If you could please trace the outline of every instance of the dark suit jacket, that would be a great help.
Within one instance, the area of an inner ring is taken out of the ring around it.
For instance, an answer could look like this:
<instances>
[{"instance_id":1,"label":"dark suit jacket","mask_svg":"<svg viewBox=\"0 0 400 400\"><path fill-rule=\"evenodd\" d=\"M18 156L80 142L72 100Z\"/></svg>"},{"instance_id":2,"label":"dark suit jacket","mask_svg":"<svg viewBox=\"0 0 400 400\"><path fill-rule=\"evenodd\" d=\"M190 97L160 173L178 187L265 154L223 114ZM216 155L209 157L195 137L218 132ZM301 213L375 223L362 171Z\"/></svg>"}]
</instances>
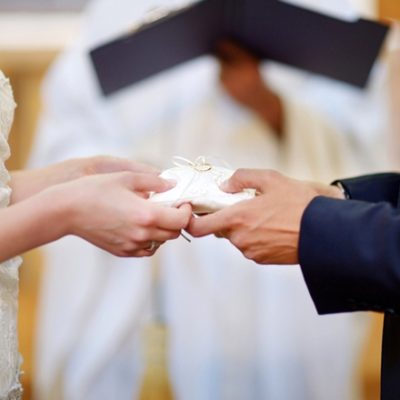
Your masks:
<instances>
[{"instance_id":1,"label":"dark suit jacket","mask_svg":"<svg viewBox=\"0 0 400 400\"><path fill-rule=\"evenodd\" d=\"M385 313L385 320L383 342L381 399L386 400L400 400L400 213L399 202L400 174L389 173L362 177L340 181L351 196L351 200L338 200L318 197L310 203L302 218L299 248L299 258L305 280L318 312L322 314L355 311L377 311Z\"/></svg>"}]
</instances>

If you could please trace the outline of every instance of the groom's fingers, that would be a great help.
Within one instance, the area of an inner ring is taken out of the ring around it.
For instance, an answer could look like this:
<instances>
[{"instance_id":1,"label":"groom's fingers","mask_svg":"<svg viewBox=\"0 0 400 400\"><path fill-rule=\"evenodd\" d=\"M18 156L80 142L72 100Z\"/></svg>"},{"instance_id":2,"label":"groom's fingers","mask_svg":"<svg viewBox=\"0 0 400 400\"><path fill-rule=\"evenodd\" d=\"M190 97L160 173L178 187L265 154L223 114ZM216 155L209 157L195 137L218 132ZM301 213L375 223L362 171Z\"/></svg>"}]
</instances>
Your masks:
<instances>
[{"instance_id":1,"label":"groom's fingers","mask_svg":"<svg viewBox=\"0 0 400 400\"><path fill-rule=\"evenodd\" d=\"M232 218L232 209L225 209L215 213L201 217L196 218L192 218L188 227L187 230L192 236L196 237L200 237L221 232L229 230L230 222Z\"/></svg>"},{"instance_id":2,"label":"groom's fingers","mask_svg":"<svg viewBox=\"0 0 400 400\"><path fill-rule=\"evenodd\" d=\"M259 181L256 186L254 182L255 181L254 176L256 174L254 170L239 169L227 180L220 185L220 188L224 191L230 193L236 193L241 191L246 188L252 187L257 188Z\"/></svg>"},{"instance_id":3,"label":"groom's fingers","mask_svg":"<svg viewBox=\"0 0 400 400\"><path fill-rule=\"evenodd\" d=\"M220 186L223 191L230 193L234 193L239 192L245 189L256 189L257 192L264 193L281 179L281 175L277 172L272 170L242 169L239 169L234 173L230 179L226 181Z\"/></svg>"}]
</instances>

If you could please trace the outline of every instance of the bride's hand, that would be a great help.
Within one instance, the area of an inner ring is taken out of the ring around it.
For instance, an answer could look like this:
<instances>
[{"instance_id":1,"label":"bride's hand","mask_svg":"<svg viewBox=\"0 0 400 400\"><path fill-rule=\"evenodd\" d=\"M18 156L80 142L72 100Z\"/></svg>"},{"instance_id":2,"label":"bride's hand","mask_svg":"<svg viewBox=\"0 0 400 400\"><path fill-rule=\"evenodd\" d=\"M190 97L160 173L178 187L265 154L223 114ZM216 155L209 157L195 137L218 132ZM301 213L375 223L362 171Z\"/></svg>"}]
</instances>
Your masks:
<instances>
[{"instance_id":1,"label":"bride's hand","mask_svg":"<svg viewBox=\"0 0 400 400\"><path fill-rule=\"evenodd\" d=\"M150 166L126 159L108 156L95 156L93 157L72 159L38 169L19 171L11 173L11 180L12 194L11 203L16 203L25 199L51 186L77 179L89 175L127 171L157 175L159 171Z\"/></svg>"},{"instance_id":2,"label":"bride's hand","mask_svg":"<svg viewBox=\"0 0 400 400\"><path fill-rule=\"evenodd\" d=\"M169 189L174 185L151 174L124 172L116 173L89 176L64 184L55 186L47 191L55 203L59 205L64 212L62 236L69 234L77 235L97 246L117 256L132 257L148 256L153 254L160 245L168 240L177 238L182 230L188 225L191 215L191 208L188 204L178 209L160 207L148 201L143 194L151 191L161 192Z\"/></svg>"}]
</instances>

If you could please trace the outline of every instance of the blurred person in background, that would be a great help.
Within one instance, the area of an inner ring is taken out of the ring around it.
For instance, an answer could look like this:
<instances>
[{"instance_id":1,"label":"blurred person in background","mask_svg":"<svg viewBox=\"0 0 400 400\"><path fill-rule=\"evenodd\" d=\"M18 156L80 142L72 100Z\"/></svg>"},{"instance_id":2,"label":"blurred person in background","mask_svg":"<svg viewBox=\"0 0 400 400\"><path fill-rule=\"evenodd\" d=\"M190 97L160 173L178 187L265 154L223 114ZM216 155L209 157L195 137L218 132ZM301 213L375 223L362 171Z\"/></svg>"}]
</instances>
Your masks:
<instances>
[{"instance_id":1,"label":"blurred person in background","mask_svg":"<svg viewBox=\"0 0 400 400\"><path fill-rule=\"evenodd\" d=\"M368 319L352 315L329 316L322 319L316 315L311 300L304 295L304 283L300 271L256 268L227 243L210 238L186 242L182 240L164 246L153 260L119 260L70 238L48 246L38 329L37 368L37 398L41 400L139 399L146 367L143 354L145 327L157 321L168 328L168 370L175 398L197 400L237 399L306 400L355 399L354 372ZM125 32L154 5L180 5L178 1L121 1L117 8L112 0L96 0L87 9L84 29L78 42L63 54L50 71L44 86L45 107L31 160L35 166L68 158L102 153L141 159L164 168L171 166L171 156L178 155L191 159L201 155L217 156L235 167L274 168L298 178L328 181L337 176L368 172L389 167L385 162L385 69L380 67L375 70L368 89L364 91L273 63L263 65L245 50L230 42L221 43L218 48L219 60L203 57L106 98L101 95L88 55L90 49ZM338 14L356 15L347 1L321 1L313 3Z\"/></svg>"}]
</instances>

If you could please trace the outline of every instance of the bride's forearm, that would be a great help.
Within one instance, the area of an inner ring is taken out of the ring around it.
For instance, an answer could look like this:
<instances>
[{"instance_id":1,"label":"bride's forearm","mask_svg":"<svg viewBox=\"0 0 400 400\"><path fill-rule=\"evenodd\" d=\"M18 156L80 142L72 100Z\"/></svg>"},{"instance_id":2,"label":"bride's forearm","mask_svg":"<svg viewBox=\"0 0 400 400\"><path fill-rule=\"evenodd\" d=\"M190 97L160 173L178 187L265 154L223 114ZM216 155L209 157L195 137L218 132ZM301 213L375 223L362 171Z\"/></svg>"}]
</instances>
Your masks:
<instances>
[{"instance_id":1,"label":"bride's forearm","mask_svg":"<svg viewBox=\"0 0 400 400\"><path fill-rule=\"evenodd\" d=\"M141 173L158 174L159 172L152 167L129 160L107 156L95 156L95 157L72 159L40 169L12 172L11 177L10 186L12 189L11 204L14 204L34 195L52 186L74 180L87 175L100 174L127 171Z\"/></svg>"},{"instance_id":2,"label":"bride's forearm","mask_svg":"<svg viewBox=\"0 0 400 400\"><path fill-rule=\"evenodd\" d=\"M51 242L58 239L66 234L66 223L69 217L64 200L53 196L44 196L38 195L4 209L0 209L0 262L4 261L22 253L44 244Z\"/></svg>"},{"instance_id":3,"label":"bride's forearm","mask_svg":"<svg viewBox=\"0 0 400 400\"><path fill-rule=\"evenodd\" d=\"M26 199L51 186L78 178L83 175L84 166L85 160L80 160L71 160L52 165L44 168L11 172L10 186L12 190L11 201L11 205Z\"/></svg>"}]
</instances>

